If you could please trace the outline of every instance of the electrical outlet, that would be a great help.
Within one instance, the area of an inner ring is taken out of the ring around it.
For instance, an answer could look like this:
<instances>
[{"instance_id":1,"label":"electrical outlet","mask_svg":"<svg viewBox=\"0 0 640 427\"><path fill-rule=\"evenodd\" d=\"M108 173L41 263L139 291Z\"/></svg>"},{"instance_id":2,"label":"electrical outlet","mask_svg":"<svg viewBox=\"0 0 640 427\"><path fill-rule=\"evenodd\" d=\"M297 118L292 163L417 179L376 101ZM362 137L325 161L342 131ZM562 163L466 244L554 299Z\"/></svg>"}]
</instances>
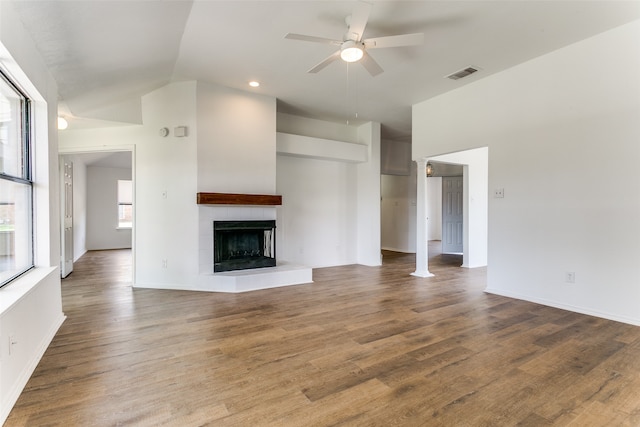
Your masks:
<instances>
[{"instance_id":1,"label":"electrical outlet","mask_svg":"<svg viewBox=\"0 0 640 427\"><path fill-rule=\"evenodd\" d=\"M17 339L16 341L15 335L11 334L13 335L9 335L9 355L11 355L13 350L13 348L17 343Z\"/></svg>"},{"instance_id":2,"label":"electrical outlet","mask_svg":"<svg viewBox=\"0 0 640 427\"><path fill-rule=\"evenodd\" d=\"M166 259L162 259L162 268L166 269L167 267L168 269L168 260Z\"/></svg>"},{"instance_id":3,"label":"electrical outlet","mask_svg":"<svg viewBox=\"0 0 640 427\"><path fill-rule=\"evenodd\" d=\"M575 283L575 272L566 272L565 275L565 282L568 283Z\"/></svg>"},{"instance_id":4,"label":"electrical outlet","mask_svg":"<svg viewBox=\"0 0 640 427\"><path fill-rule=\"evenodd\" d=\"M494 192L494 198L504 198L504 188L499 188L501 189L495 189Z\"/></svg>"}]
</instances>

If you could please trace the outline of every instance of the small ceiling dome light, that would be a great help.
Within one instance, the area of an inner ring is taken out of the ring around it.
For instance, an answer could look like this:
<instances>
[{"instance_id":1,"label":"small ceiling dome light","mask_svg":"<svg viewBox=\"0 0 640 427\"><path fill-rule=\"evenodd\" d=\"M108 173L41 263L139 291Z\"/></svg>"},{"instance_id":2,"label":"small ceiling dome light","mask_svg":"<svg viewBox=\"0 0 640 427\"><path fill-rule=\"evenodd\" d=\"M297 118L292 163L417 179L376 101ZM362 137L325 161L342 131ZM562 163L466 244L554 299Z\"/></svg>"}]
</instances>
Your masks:
<instances>
[{"instance_id":1,"label":"small ceiling dome light","mask_svg":"<svg viewBox=\"0 0 640 427\"><path fill-rule=\"evenodd\" d=\"M64 130L68 128L68 123L66 119L62 117L58 117L57 122L57 126L58 130Z\"/></svg>"},{"instance_id":2,"label":"small ceiling dome light","mask_svg":"<svg viewBox=\"0 0 640 427\"><path fill-rule=\"evenodd\" d=\"M433 174L433 167L431 163L429 161L426 166L426 175L427 177L431 177Z\"/></svg>"},{"instance_id":3,"label":"small ceiling dome light","mask_svg":"<svg viewBox=\"0 0 640 427\"><path fill-rule=\"evenodd\" d=\"M254 88L256 88L260 86L260 83L257 81L251 81L249 82L249 86L250 86Z\"/></svg>"},{"instance_id":4,"label":"small ceiling dome light","mask_svg":"<svg viewBox=\"0 0 640 427\"><path fill-rule=\"evenodd\" d=\"M340 55L342 60L346 62L355 62L359 60L363 57L364 52L362 46L362 44L352 40L348 40L343 42L341 46L341 51Z\"/></svg>"}]
</instances>

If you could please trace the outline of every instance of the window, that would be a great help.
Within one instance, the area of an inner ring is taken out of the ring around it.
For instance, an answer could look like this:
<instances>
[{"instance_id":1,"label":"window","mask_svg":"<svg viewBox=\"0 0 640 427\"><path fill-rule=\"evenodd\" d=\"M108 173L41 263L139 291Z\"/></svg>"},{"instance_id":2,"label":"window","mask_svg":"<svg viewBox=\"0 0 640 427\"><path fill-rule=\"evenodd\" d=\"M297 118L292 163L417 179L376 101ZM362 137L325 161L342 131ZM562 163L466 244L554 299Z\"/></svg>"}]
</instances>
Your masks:
<instances>
[{"instance_id":1,"label":"window","mask_svg":"<svg viewBox=\"0 0 640 427\"><path fill-rule=\"evenodd\" d=\"M132 226L133 211L132 204L132 180L118 180L117 183L118 187L117 191L118 203L118 228L131 228Z\"/></svg>"},{"instance_id":2,"label":"window","mask_svg":"<svg viewBox=\"0 0 640 427\"><path fill-rule=\"evenodd\" d=\"M30 159L30 101L16 85L11 82L0 69L0 287L5 285L11 280L33 267L32 199L33 189Z\"/></svg>"}]
</instances>

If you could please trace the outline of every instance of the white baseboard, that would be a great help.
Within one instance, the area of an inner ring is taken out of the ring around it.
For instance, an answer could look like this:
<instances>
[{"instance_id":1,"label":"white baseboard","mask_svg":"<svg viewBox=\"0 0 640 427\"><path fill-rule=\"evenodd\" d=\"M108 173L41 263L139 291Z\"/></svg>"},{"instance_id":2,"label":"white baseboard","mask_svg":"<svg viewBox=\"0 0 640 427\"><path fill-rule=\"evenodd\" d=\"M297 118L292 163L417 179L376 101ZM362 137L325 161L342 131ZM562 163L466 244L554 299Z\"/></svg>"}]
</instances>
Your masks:
<instances>
[{"instance_id":1,"label":"white baseboard","mask_svg":"<svg viewBox=\"0 0 640 427\"><path fill-rule=\"evenodd\" d=\"M511 292L506 292L487 287L484 292L531 302L565 310L578 313L606 319L629 324L636 326L640 326L640 319L617 315L598 311L587 308L566 304L554 301Z\"/></svg>"}]
</instances>

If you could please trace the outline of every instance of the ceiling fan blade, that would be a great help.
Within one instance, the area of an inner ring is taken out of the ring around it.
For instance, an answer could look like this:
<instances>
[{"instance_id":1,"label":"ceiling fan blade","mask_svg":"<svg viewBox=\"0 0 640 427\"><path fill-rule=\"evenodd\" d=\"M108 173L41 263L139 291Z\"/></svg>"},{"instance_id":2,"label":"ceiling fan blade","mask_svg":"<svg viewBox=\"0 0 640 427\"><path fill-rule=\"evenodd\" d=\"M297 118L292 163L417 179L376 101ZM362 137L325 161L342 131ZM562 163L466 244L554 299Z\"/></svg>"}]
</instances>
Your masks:
<instances>
[{"instance_id":1,"label":"ceiling fan blade","mask_svg":"<svg viewBox=\"0 0 640 427\"><path fill-rule=\"evenodd\" d=\"M384 71L376 61L365 51L363 56L360 61L365 68L370 74L373 78Z\"/></svg>"},{"instance_id":2,"label":"ceiling fan blade","mask_svg":"<svg viewBox=\"0 0 640 427\"><path fill-rule=\"evenodd\" d=\"M415 33L413 34L409 34L372 38L364 40L365 47L368 49L408 46L419 45L424 43L424 33Z\"/></svg>"},{"instance_id":3,"label":"ceiling fan blade","mask_svg":"<svg viewBox=\"0 0 640 427\"><path fill-rule=\"evenodd\" d=\"M348 32L351 34L355 34L356 41L362 40L363 35L370 13L372 7L371 4L360 1L356 3L356 4L350 17L349 24L349 28Z\"/></svg>"},{"instance_id":4,"label":"ceiling fan blade","mask_svg":"<svg viewBox=\"0 0 640 427\"><path fill-rule=\"evenodd\" d=\"M291 33L286 33L285 38L289 39L305 41L318 43L325 44L340 45L342 42L338 40L331 39L320 37L311 36L299 34Z\"/></svg>"},{"instance_id":5,"label":"ceiling fan blade","mask_svg":"<svg viewBox=\"0 0 640 427\"><path fill-rule=\"evenodd\" d=\"M340 58L340 50L338 50L328 57L316 65L307 72L310 73L316 73L320 71L326 67L333 62Z\"/></svg>"}]
</instances>

